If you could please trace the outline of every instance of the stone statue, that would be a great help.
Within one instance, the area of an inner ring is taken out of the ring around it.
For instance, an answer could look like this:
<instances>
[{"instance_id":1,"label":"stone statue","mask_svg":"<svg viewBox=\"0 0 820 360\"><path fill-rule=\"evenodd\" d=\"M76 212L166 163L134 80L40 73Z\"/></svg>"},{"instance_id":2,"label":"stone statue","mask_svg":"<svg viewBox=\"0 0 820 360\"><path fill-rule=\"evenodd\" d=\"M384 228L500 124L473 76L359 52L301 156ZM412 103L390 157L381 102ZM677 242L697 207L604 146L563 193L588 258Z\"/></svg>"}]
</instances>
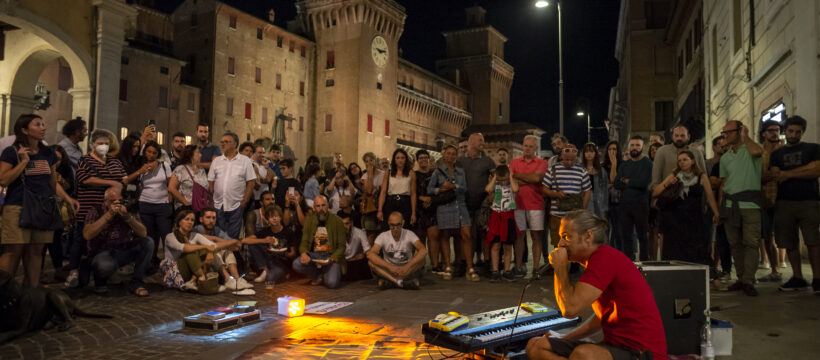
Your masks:
<instances>
[{"instance_id":1,"label":"stone statue","mask_svg":"<svg viewBox=\"0 0 820 360\"><path fill-rule=\"evenodd\" d=\"M296 120L292 116L285 114L286 107L281 107L277 112L274 121L272 129L272 140L273 144L282 145L286 144L285 127L285 122Z\"/></svg>"}]
</instances>

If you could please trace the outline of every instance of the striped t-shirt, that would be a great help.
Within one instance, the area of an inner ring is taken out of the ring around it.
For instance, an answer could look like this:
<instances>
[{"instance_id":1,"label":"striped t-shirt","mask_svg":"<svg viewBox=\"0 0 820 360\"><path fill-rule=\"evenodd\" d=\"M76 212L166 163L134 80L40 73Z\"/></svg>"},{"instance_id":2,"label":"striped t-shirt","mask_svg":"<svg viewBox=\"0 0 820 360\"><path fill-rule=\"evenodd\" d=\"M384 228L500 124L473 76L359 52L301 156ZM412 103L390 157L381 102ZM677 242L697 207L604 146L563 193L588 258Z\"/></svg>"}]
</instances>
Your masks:
<instances>
[{"instance_id":1,"label":"striped t-shirt","mask_svg":"<svg viewBox=\"0 0 820 360\"><path fill-rule=\"evenodd\" d=\"M94 177L106 180L111 180L121 182L123 177L127 176L125 169L120 161L115 158L107 157L105 164L99 161L90 155L83 155L78 162L77 176L78 190L78 200L80 204L80 208L76 218L78 222L83 222L91 209L102 204L104 200L104 195L108 186L85 184L84 182L90 178Z\"/></svg>"},{"instance_id":2,"label":"striped t-shirt","mask_svg":"<svg viewBox=\"0 0 820 360\"><path fill-rule=\"evenodd\" d=\"M592 189L590 178L585 168L577 164L569 168L565 167L560 162L553 167L549 167L542 180L542 185L554 191L562 191L566 194L578 194ZM550 215L563 218L566 212L557 210L558 199L551 199Z\"/></svg>"}]
</instances>

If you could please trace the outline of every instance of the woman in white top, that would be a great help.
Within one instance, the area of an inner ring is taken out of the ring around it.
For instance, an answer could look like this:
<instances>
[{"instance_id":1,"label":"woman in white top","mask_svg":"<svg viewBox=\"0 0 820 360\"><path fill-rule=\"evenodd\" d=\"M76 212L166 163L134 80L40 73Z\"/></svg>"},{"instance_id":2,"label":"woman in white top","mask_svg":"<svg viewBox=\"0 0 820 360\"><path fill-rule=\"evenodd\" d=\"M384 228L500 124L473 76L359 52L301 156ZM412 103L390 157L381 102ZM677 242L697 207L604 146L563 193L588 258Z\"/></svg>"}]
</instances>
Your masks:
<instances>
[{"instance_id":1,"label":"woman in white top","mask_svg":"<svg viewBox=\"0 0 820 360\"><path fill-rule=\"evenodd\" d=\"M200 165L201 154L197 145L186 145L180 157L178 165L174 170L169 182L168 188L170 193L174 199L174 205L175 209L186 207L190 208L192 204L193 187L194 183L201 185L204 189L208 189L209 185L206 172Z\"/></svg>"},{"instance_id":2,"label":"woman in white top","mask_svg":"<svg viewBox=\"0 0 820 360\"><path fill-rule=\"evenodd\" d=\"M169 202L168 180L172 174L169 164L159 161L160 147L156 142L152 141L146 144L144 150L144 165L140 170L139 180L142 187L139 197L139 210L140 218L147 230L147 235L154 240L154 250L158 248L159 241L171 232L173 214ZM156 250L153 255L152 264L156 267L159 263Z\"/></svg>"},{"instance_id":3,"label":"woman in white top","mask_svg":"<svg viewBox=\"0 0 820 360\"><path fill-rule=\"evenodd\" d=\"M377 217L382 224L383 230L387 230L386 220L392 212L397 211L401 213L404 219L404 228L411 229L411 225L416 223L416 181L415 174L412 163L408 160L408 156L405 150L399 148L394 151L390 165L390 171L389 176L386 176L382 184L379 199Z\"/></svg>"}]
</instances>

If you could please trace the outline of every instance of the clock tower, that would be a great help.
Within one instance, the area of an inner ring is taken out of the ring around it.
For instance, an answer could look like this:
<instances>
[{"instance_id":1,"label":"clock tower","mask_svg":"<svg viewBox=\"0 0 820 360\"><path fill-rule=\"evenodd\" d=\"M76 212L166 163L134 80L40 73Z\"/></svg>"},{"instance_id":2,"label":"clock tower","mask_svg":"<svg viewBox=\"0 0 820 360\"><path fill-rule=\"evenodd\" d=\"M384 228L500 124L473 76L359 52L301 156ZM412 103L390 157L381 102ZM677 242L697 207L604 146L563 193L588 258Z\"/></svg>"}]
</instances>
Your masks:
<instances>
[{"instance_id":1,"label":"clock tower","mask_svg":"<svg viewBox=\"0 0 820 360\"><path fill-rule=\"evenodd\" d=\"M308 127L313 143L309 150L321 158L330 157L333 152L341 152L346 162L359 161L365 152L371 151L382 156L392 153L396 146L396 137L391 128L396 126L398 92L397 88L398 50L398 41L402 33L406 16L404 8L393 0L300 0L296 5L303 27L316 43L314 90L309 93L315 96L313 113L308 116L314 125Z\"/></svg>"}]
</instances>

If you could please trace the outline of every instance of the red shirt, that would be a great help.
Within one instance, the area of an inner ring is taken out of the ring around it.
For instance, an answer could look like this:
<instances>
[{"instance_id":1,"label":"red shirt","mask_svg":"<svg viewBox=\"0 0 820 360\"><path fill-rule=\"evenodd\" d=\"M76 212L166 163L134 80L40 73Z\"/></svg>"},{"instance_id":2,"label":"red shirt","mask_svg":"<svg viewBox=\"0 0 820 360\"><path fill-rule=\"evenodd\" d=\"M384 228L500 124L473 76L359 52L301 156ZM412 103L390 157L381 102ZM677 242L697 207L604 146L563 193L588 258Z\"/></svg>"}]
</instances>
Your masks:
<instances>
[{"instance_id":1,"label":"red shirt","mask_svg":"<svg viewBox=\"0 0 820 360\"><path fill-rule=\"evenodd\" d=\"M519 183L519 190L515 199L517 210L544 210L543 195L542 197L540 178L538 183L528 184ZM515 158L510 161L509 167L511 172L524 174L533 173L546 173L548 161L535 157L528 162L522 157L519 158Z\"/></svg>"},{"instance_id":2,"label":"red shirt","mask_svg":"<svg viewBox=\"0 0 820 360\"><path fill-rule=\"evenodd\" d=\"M635 265L621 252L606 245L601 245L589 257L586 270L578 281L589 284L601 290L602 294L592 305L593 310L600 319L605 341L610 344L638 350L651 350L655 360L667 360L667 349L664 330L653 294L647 283Z\"/></svg>"}]
</instances>

